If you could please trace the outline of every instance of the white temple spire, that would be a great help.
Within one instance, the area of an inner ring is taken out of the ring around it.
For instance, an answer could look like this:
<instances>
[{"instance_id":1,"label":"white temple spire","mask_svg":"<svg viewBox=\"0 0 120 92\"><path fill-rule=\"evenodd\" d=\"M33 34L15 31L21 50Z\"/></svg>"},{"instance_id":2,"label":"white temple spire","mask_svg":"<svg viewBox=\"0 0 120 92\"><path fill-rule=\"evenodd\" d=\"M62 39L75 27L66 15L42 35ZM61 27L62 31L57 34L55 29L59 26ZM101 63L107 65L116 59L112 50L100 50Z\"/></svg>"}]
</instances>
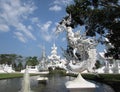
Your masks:
<instances>
[{"instance_id":1,"label":"white temple spire","mask_svg":"<svg viewBox=\"0 0 120 92\"><path fill-rule=\"evenodd\" d=\"M57 55L57 48L55 44L55 42L51 48L52 50L51 51L51 55L49 56L48 57L49 60L55 63L59 62L60 61L60 57L61 56Z\"/></svg>"}]
</instances>

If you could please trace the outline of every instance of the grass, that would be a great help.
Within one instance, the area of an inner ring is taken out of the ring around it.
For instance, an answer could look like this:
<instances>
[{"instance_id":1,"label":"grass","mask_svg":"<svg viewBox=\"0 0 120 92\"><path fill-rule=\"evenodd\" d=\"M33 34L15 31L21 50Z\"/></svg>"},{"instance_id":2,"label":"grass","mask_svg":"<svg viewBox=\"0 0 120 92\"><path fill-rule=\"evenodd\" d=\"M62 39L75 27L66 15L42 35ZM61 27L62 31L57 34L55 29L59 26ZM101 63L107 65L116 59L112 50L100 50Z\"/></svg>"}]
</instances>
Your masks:
<instances>
[{"instance_id":1,"label":"grass","mask_svg":"<svg viewBox=\"0 0 120 92\"><path fill-rule=\"evenodd\" d=\"M17 73L1 73L0 75L0 79L1 79L14 78L23 77L23 74Z\"/></svg>"},{"instance_id":2,"label":"grass","mask_svg":"<svg viewBox=\"0 0 120 92\"><path fill-rule=\"evenodd\" d=\"M18 78L23 77L23 74L21 73L1 73L0 76L0 80L5 79ZM38 75L40 74L30 74L30 76L33 76Z\"/></svg>"}]
</instances>

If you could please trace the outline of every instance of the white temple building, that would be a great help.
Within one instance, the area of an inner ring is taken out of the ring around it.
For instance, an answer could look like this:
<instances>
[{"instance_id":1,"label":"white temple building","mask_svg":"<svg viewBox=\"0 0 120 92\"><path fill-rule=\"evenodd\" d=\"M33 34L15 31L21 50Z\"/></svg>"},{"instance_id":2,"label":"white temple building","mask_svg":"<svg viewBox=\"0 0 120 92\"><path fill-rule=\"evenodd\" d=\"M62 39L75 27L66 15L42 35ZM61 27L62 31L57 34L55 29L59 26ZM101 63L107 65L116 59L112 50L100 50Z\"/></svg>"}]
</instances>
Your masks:
<instances>
[{"instance_id":1,"label":"white temple building","mask_svg":"<svg viewBox=\"0 0 120 92\"><path fill-rule=\"evenodd\" d=\"M15 72L12 67L12 65L2 64L0 64L0 73L11 73Z\"/></svg>"},{"instance_id":2,"label":"white temple building","mask_svg":"<svg viewBox=\"0 0 120 92\"><path fill-rule=\"evenodd\" d=\"M27 70L28 70L28 73L39 73L38 66L38 65L34 66L26 66ZM25 73L26 68L25 70L24 68L22 71L21 69L21 73Z\"/></svg>"},{"instance_id":3,"label":"white temple building","mask_svg":"<svg viewBox=\"0 0 120 92\"><path fill-rule=\"evenodd\" d=\"M39 60L39 64L35 66L26 66L27 69L29 73L41 73L42 72L43 74L43 70L44 71L48 70L47 63L48 65L47 59L46 52L45 54L45 49L42 49L42 53L40 59ZM25 69L21 70L21 73L24 73L25 71ZM44 73L48 73L49 72L44 72Z\"/></svg>"},{"instance_id":4,"label":"white temple building","mask_svg":"<svg viewBox=\"0 0 120 92\"><path fill-rule=\"evenodd\" d=\"M45 48L43 48L41 57L40 58L39 63L38 67L39 65L39 71L49 70L48 69L48 65L47 67L48 63L48 59L45 52Z\"/></svg>"},{"instance_id":5,"label":"white temple building","mask_svg":"<svg viewBox=\"0 0 120 92\"><path fill-rule=\"evenodd\" d=\"M95 72L100 73L107 73L110 74L108 73L113 74L119 74L120 72L120 60L115 60L111 58L107 58L103 55L106 53L102 52L99 52L98 55L99 62L100 61L105 64L100 68L96 70L95 71Z\"/></svg>"},{"instance_id":6,"label":"white temple building","mask_svg":"<svg viewBox=\"0 0 120 92\"><path fill-rule=\"evenodd\" d=\"M50 63L49 62L48 67L56 68L55 67L65 68L66 60L65 59L61 59L61 58L57 53L57 48L55 44L54 43L52 48L51 46L52 51L51 49L51 54L52 55L48 56L48 59Z\"/></svg>"},{"instance_id":7,"label":"white temple building","mask_svg":"<svg viewBox=\"0 0 120 92\"><path fill-rule=\"evenodd\" d=\"M111 43L109 43L109 41L106 37L105 40L107 43L105 44L106 46L106 50L104 50L104 52L99 52L98 55L98 59L104 63L104 66L96 70L97 73L109 73L116 74L120 73L120 60L115 60L111 57L108 58L104 56L105 53L108 49L112 47Z\"/></svg>"}]
</instances>

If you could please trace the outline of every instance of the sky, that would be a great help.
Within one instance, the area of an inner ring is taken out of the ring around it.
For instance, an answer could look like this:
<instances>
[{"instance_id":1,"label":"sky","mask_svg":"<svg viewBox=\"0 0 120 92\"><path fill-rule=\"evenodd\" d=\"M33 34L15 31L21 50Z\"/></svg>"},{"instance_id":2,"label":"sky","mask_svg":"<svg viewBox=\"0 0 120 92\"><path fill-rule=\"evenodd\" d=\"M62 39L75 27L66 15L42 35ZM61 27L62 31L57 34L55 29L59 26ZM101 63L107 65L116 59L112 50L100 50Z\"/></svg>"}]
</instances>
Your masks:
<instances>
[{"instance_id":1,"label":"sky","mask_svg":"<svg viewBox=\"0 0 120 92\"><path fill-rule=\"evenodd\" d=\"M40 57L42 50L43 46L44 47L47 55L50 55L51 50L51 46L55 43L58 48L58 54L60 54L61 56L62 52L61 47L66 48L67 44L66 40L66 36L65 33L62 33L58 36L55 35L55 32L57 24L59 23L64 16L66 16L66 12L65 10L67 5L71 4L74 1L72 0L0 0L0 54L16 54L24 56L36 56ZM83 28L80 28L80 30L83 30ZM101 50L100 47L99 50Z\"/></svg>"}]
</instances>

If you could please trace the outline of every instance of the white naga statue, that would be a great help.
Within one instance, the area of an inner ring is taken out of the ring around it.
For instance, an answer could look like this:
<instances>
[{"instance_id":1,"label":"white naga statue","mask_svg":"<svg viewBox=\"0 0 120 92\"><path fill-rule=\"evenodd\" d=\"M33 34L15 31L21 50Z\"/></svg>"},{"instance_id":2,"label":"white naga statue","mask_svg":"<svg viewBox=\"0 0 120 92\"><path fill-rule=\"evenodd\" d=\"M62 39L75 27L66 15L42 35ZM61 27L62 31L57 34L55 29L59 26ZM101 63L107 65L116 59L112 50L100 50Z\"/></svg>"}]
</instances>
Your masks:
<instances>
[{"instance_id":1,"label":"white naga statue","mask_svg":"<svg viewBox=\"0 0 120 92\"><path fill-rule=\"evenodd\" d=\"M77 78L71 81L66 82L65 86L72 91L72 89L78 90L74 92L81 92L79 91L83 92L83 89L83 88L89 88L89 89L89 92L95 92L92 90L96 88L96 85L95 84L88 81L83 78L80 73L86 70L89 72L93 72L93 68L96 62L96 47L98 43L94 38L87 38L85 34L81 35L80 32L81 31L73 32L73 30L71 26L70 27L71 21L71 16L69 16L68 19L65 20L65 18L58 26L56 32L57 33L64 31L68 34L67 35L66 37L68 42L68 49L64 51L65 55L67 60L69 61L67 66L68 66L67 68L75 72L79 73ZM88 89L84 89L85 90L84 92L88 92L86 90L88 90Z\"/></svg>"},{"instance_id":2,"label":"white naga statue","mask_svg":"<svg viewBox=\"0 0 120 92\"><path fill-rule=\"evenodd\" d=\"M88 38L84 35L86 34L81 35L80 32L81 31L73 32L72 26L71 28L69 25L71 22L71 16L69 16L68 19L65 20L65 19L60 23L62 24L59 24L57 28L56 33L59 33L65 31L67 34L66 38L67 36L68 45L73 48L72 53L74 57L73 57L69 55L65 55L69 58L72 58L68 60L70 61L69 62L68 65L71 70L77 72L81 73L82 72L86 70L89 72L93 72L93 68L95 64L96 60L96 47L98 43L94 38ZM76 55L79 54L79 57ZM82 59L79 59L80 58Z\"/></svg>"}]
</instances>

